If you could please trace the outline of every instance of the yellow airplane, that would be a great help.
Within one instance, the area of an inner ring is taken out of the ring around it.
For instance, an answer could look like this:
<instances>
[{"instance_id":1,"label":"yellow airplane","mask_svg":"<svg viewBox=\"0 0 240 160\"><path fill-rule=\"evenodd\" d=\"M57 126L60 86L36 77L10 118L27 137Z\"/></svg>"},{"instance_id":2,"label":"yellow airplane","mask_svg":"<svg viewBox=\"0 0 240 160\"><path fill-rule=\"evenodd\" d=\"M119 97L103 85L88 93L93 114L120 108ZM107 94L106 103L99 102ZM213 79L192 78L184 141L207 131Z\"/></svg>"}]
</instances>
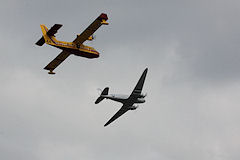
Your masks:
<instances>
[{"instance_id":1,"label":"yellow airplane","mask_svg":"<svg viewBox=\"0 0 240 160\"><path fill-rule=\"evenodd\" d=\"M53 71L56 67L62 63L69 55L74 54L74 55L89 58L98 58L99 56L99 52L98 52L92 47L84 45L83 44L86 40L90 40L90 41L94 39L93 34L101 25L108 25L107 21L108 19L107 14L102 13L101 15L97 17L95 21L90 24L79 36L78 34L76 38L73 42L69 42L59 41L54 37L57 32L62 26L61 24L55 24L49 31L48 29L44 24L40 25L43 35L36 43L36 45L42 46L45 42L47 44L63 50L58 56L47 65L44 69L49 70L48 74L55 74Z\"/></svg>"}]
</instances>

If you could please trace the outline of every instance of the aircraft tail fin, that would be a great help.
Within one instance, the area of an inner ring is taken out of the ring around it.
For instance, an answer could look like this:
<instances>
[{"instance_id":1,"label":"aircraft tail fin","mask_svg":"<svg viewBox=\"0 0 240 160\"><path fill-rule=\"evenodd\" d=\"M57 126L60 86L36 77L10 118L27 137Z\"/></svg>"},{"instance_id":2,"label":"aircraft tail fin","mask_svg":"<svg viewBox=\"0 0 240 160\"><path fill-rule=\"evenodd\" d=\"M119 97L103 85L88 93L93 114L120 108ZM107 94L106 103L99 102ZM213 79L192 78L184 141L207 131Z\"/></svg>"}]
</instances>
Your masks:
<instances>
[{"instance_id":1,"label":"aircraft tail fin","mask_svg":"<svg viewBox=\"0 0 240 160\"><path fill-rule=\"evenodd\" d=\"M45 37L48 31L48 29L45 25L41 24L40 26L42 31L43 36L34 44L41 46L45 43Z\"/></svg>"},{"instance_id":2,"label":"aircraft tail fin","mask_svg":"<svg viewBox=\"0 0 240 160\"><path fill-rule=\"evenodd\" d=\"M36 42L36 45L42 46L46 41L48 42L57 41L54 35L56 32L57 34L58 29L59 29L63 26L60 24L56 24L48 30L48 28L43 24L40 25L42 32L43 36Z\"/></svg>"},{"instance_id":3,"label":"aircraft tail fin","mask_svg":"<svg viewBox=\"0 0 240 160\"><path fill-rule=\"evenodd\" d=\"M97 104L101 102L104 98L103 96L106 95L108 95L109 87L106 87L102 92L100 96L99 96L95 102L95 104Z\"/></svg>"}]
</instances>

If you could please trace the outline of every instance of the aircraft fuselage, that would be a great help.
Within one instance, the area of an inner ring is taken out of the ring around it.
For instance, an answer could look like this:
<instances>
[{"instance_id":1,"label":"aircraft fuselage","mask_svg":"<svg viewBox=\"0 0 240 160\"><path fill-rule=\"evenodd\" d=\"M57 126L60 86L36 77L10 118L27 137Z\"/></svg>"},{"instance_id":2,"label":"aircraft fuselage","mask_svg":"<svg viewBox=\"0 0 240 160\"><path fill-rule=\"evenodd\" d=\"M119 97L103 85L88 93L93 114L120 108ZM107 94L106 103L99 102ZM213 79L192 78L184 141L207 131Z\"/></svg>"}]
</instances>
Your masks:
<instances>
[{"instance_id":1,"label":"aircraft fuselage","mask_svg":"<svg viewBox=\"0 0 240 160\"><path fill-rule=\"evenodd\" d=\"M129 95L112 94L111 94L107 95L102 95L103 98L104 96L104 98L119 102L124 104L127 103L133 103L131 104L138 103L144 103L145 101L145 99L141 97L137 98L133 100L129 100L128 97L129 99Z\"/></svg>"},{"instance_id":2,"label":"aircraft fuselage","mask_svg":"<svg viewBox=\"0 0 240 160\"><path fill-rule=\"evenodd\" d=\"M55 37L56 36L47 36L46 34L45 39L45 43L52 46L69 52L70 53L75 55L78 56L89 58L98 58L99 56L99 52L98 52L92 47L81 44L77 44L73 42L58 41ZM46 32L47 32L47 29L44 25L42 29Z\"/></svg>"},{"instance_id":3,"label":"aircraft fuselage","mask_svg":"<svg viewBox=\"0 0 240 160\"><path fill-rule=\"evenodd\" d=\"M78 46L75 44L71 42L65 42L57 41L59 42L55 42L57 43L55 44L50 43L49 45L50 45L57 48L67 51L72 54L78 56L89 58L98 58L99 56L99 52L98 52L92 47L87 46L82 44L79 46Z\"/></svg>"}]
</instances>

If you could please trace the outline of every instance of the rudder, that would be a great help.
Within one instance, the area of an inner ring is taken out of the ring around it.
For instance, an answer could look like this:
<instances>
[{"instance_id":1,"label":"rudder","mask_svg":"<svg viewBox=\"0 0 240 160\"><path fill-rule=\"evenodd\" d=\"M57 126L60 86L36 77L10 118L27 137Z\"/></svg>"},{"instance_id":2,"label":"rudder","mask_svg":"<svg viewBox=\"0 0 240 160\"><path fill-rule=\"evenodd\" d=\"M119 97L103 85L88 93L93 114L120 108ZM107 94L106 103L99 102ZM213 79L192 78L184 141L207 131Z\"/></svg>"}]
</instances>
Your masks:
<instances>
[{"instance_id":1,"label":"rudder","mask_svg":"<svg viewBox=\"0 0 240 160\"><path fill-rule=\"evenodd\" d=\"M45 37L48 31L48 29L45 25L41 24L40 26L42 31L43 36L34 44L41 46L45 43Z\"/></svg>"},{"instance_id":2,"label":"rudder","mask_svg":"<svg viewBox=\"0 0 240 160\"><path fill-rule=\"evenodd\" d=\"M102 91L101 95L108 95L109 87L107 87Z\"/></svg>"}]
</instances>

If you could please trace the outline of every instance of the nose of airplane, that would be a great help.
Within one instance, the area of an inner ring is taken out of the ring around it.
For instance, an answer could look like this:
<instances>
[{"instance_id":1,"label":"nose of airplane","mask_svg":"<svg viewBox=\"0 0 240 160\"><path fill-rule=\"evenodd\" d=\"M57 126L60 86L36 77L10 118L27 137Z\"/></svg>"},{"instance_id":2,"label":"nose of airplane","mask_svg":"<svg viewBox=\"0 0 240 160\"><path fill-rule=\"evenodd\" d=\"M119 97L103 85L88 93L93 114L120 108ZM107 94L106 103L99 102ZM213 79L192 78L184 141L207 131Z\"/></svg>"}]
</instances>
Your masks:
<instances>
[{"instance_id":1,"label":"nose of airplane","mask_svg":"<svg viewBox=\"0 0 240 160\"><path fill-rule=\"evenodd\" d=\"M99 57L100 53L96 51L96 56Z\"/></svg>"},{"instance_id":2,"label":"nose of airplane","mask_svg":"<svg viewBox=\"0 0 240 160\"><path fill-rule=\"evenodd\" d=\"M96 58L98 58L100 54L98 51L94 50L94 54Z\"/></svg>"}]
</instances>

